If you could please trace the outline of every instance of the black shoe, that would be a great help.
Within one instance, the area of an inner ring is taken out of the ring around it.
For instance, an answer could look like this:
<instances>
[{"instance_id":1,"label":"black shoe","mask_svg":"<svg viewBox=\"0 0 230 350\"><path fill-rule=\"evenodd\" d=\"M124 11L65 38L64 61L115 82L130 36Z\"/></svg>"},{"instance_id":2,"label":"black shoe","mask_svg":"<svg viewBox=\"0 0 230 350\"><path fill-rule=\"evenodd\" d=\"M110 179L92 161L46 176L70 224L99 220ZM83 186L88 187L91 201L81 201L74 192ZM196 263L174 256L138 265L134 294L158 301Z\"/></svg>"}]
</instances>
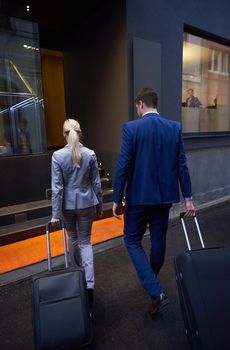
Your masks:
<instances>
[{"instance_id":1,"label":"black shoe","mask_svg":"<svg viewBox=\"0 0 230 350\"><path fill-rule=\"evenodd\" d=\"M89 304L89 308L91 316L92 317L93 312L94 296L94 289L90 288L88 289L87 290Z\"/></svg>"},{"instance_id":2,"label":"black shoe","mask_svg":"<svg viewBox=\"0 0 230 350\"><path fill-rule=\"evenodd\" d=\"M166 306L169 304L169 301L167 297L163 294L160 295L155 298L152 298L152 301L149 307L149 312L152 316L157 314L160 311Z\"/></svg>"}]
</instances>

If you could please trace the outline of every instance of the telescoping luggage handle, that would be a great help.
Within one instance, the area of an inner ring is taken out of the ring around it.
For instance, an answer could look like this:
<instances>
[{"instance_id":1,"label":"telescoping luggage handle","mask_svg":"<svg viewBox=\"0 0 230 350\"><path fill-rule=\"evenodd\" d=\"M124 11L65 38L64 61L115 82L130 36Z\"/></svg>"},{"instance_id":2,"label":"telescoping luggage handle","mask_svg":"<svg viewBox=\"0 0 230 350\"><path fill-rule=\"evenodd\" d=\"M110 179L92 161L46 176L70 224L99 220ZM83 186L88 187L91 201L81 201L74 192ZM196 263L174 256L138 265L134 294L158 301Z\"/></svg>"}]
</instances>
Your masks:
<instances>
[{"instance_id":1,"label":"telescoping luggage handle","mask_svg":"<svg viewBox=\"0 0 230 350\"><path fill-rule=\"evenodd\" d=\"M51 252L50 235L50 230L51 222L48 222L46 225L46 243L47 247L48 263L48 271L51 271L52 269L52 261ZM61 225L62 229L63 242L64 248L64 255L65 265L66 269L69 265L68 260L67 250L66 235L65 224L63 220L60 220Z\"/></svg>"},{"instance_id":2,"label":"telescoping luggage handle","mask_svg":"<svg viewBox=\"0 0 230 350\"><path fill-rule=\"evenodd\" d=\"M180 218L182 225L186 241L187 242L188 250L191 250L191 247L187 232L185 224L184 215L185 217L185 212L181 213L180 214ZM202 248L206 248L205 247L202 236L199 226L198 221L196 215L194 215L193 218L195 222L197 230L201 244Z\"/></svg>"}]
</instances>

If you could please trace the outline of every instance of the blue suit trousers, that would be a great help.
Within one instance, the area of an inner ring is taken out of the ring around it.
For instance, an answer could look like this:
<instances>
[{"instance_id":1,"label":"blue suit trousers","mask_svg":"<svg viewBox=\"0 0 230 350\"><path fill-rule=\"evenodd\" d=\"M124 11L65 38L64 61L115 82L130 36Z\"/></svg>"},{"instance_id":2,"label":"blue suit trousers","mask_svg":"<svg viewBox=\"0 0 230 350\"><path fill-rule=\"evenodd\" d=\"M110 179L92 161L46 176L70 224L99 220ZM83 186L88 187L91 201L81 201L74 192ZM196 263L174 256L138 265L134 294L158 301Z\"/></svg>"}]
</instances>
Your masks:
<instances>
[{"instance_id":1,"label":"blue suit trousers","mask_svg":"<svg viewBox=\"0 0 230 350\"><path fill-rule=\"evenodd\" d=\"M141 284L152 299L164 292L157 278L157 275L161 268L164 262L166 247L166 236L168 225L169 215L169 211L171 207L170 203L165 205L144 205L126 206L125 211L124 239L127 250L133 263L141 283ZM149 226L151 244L150 259L148 259L142 245L142 238L148 226Z\"/></svg>"}]
</instances>

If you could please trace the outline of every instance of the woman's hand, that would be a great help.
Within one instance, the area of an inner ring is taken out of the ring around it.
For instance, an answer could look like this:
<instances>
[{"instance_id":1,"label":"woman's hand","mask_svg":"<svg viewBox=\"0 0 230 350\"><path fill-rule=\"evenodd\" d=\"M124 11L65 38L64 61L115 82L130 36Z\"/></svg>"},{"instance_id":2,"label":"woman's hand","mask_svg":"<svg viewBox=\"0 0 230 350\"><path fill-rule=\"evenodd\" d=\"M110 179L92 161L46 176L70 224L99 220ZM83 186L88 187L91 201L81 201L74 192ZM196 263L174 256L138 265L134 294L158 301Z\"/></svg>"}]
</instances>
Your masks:
<instances>
[{"instance_id":1,"label":"woman's hand","mask_svg":"<svg viewBox=\"0 0 230 350\"><path fill-rule=\"evenodd\" d=\"M103 210L101 205L96 205L95 208L95 213L96 217L101 218L103 215Z\"/></svg>"},{"instance_id":2,"label":"woman's hand","mask_svg":"<svg viewBox=\"0 0 230 350\"><path fill-rule=\"evenodd\" d=\"M51 221L51 225L54 226L58 224L59 224L60 220L61 219L52 217L50 223Z\"/></svg>"}]
</instances>

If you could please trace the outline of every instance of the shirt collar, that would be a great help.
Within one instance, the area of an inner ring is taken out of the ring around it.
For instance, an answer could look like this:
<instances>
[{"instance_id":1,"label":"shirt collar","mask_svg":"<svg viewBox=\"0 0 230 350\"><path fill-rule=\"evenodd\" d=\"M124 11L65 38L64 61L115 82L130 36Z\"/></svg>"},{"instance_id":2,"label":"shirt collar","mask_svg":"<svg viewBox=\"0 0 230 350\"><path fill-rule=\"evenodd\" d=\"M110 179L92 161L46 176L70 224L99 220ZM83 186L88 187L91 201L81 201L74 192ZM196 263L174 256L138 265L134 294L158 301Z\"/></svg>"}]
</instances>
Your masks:
<instances>
[{"instance_id":1,"label":"shirt collar","mask_svg":"<svg viewBox=\"0 0 230 350\"><path fill-rule=\"evenodd\" d=\"M145 112L142 116L143 117L148 114L158 114L159 116L159 113L154 111L155 112L151 111L147 111L149 112Z\"/></svg>"}]
</instances>

